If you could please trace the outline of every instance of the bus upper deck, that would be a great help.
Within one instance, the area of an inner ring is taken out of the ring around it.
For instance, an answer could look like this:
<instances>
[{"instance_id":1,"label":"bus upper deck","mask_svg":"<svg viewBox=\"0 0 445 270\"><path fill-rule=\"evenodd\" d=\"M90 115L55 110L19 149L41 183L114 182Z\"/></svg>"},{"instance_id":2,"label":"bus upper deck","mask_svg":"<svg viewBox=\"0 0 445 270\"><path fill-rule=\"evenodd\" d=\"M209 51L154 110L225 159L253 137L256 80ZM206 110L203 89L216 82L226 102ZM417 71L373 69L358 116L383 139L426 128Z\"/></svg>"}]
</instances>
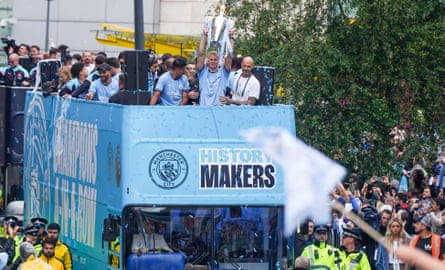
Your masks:
<instances>
[{"instance_id":1,"label":"bus upper deck","mask_svg":"<svg viewBox=\"0 0 445 270\"><path fill-rule=\"evenodd\" d=\"M283 237L283 213L284 195L283 172L268 156L243 141L238 133L245 129L261 126L277 126L295 133L294 107L281 105L267 106L225 106L203 107L126 106L55 97L44 97L39 92L28 92L27 97L24 128L25 140L24 163L25 218L42 216L61 225L61 239L71 247L75 269L149 269L147 265L163 265L165 269L182 269L186 266L193 269L275 269L282 259L289 256L288 245Z\"/></svg>"}]
</instances>

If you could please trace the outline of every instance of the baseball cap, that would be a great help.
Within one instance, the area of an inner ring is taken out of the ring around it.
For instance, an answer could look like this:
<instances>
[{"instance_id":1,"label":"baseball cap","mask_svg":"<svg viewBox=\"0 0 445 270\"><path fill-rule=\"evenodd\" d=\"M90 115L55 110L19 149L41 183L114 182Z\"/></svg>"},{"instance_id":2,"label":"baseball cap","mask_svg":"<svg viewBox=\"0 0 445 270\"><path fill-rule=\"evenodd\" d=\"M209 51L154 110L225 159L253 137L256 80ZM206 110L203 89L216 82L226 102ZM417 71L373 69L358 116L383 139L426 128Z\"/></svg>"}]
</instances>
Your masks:
<instances>
[{"instance_id":1,"label":"baseball cap","mask_svg":"<svg viewBox=\"0 0 445 270\"><path fill-rule=\"evenodd\" d=\"M429 228L433 227L432 226L432 221L430 216L428 215L424 215L420 216L414 219L415 222L419 222L423 224Z\"/></svg>"},{"instance_id":2,"label":"baseball cap","mask_svg":"<svg viewBox=\"0 0 445 270\"><path fill-rule=\"evenodd\" d=\"M105 63L104 63L99 66L97 68L98 71L104 70L109 71L111 70L111 66L109 64Z\"/></svg>"}]
</instances>

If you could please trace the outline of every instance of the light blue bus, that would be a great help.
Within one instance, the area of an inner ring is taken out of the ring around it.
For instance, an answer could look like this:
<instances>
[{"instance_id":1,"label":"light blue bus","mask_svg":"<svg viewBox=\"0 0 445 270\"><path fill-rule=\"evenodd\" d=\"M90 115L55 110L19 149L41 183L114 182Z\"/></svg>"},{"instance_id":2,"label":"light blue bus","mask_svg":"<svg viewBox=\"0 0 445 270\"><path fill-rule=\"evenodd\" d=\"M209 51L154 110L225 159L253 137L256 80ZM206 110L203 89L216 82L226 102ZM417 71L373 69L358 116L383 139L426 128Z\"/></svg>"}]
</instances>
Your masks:
<instances>
[{"instance_id":1,"label":"light blue bus","mask_svg":"<svg viewBox=\"0 0 445 270\"><path fill-rule=\"evenodd\" d=\"M263 270L287 268L285 259L291 257L288 242L283 233L284 178L282 169L261 151L244 142L239 135L240 130L261 126L278 126L295 134L295 114L292 106L279 105L267 106L225 106L203 107L196 106L176 107L107 104L67 98L43 97L40 93L28 92L25 110L25 147L23 176L25 195L25 223L31 217L44 217L61 225L61 239L70 247L75 270L82 269L247 269Z\"/></svg>"}]
</instances>

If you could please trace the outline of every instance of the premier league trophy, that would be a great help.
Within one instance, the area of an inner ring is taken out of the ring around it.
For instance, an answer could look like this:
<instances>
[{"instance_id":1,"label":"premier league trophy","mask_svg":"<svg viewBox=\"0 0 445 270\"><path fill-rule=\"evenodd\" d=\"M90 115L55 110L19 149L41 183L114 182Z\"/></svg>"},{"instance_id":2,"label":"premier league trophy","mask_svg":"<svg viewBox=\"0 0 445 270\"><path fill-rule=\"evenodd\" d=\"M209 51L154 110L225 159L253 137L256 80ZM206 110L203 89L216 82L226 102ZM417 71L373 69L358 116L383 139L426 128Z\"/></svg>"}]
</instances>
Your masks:
<instances>
[{"instance_id":1,"label":"premier league trophy","mask_svg":"<svg viewBox=\"0 0 445 270\"><path fill-rule=\"evenodd\" d=\"M223 57L226 53L231 55L233 53L233 49L230 42L229 33L231 29L234 25L234 23L228 16L228 9L223 5L219 6L219 4L216 9L216 16L209 16L206 18L205 25L208 29L208 35L209 37L207 41L207 50L211 48L218 51L220 59L219 58L219 63L222 64Z\"/></svg>"}]
</instances>

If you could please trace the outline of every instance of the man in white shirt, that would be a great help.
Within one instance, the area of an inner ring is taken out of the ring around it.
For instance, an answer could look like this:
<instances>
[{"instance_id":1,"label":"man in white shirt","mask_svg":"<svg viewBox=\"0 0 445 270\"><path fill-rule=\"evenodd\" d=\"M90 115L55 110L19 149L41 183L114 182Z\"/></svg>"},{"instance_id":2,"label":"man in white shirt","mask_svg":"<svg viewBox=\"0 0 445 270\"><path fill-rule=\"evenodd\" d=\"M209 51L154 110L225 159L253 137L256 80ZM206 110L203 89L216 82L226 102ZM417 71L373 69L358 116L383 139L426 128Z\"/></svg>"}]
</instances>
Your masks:
<instances>
[{"instance_id":1,"label":"man in white shirt","mask_svg":"<svg viewBox=\"0 0 445 270\"><path fill-rule=\"evenodd\" d=\"M160 250L171 252L174 251L169 247L162 234L155 233L155 225L153 221L148 217L144 217L144 222L143 226L144 228L144 232L137 234L133 235L131 249L133 253L140 254L147 253L151 251Z\"/></svg>"},{"instance_id":2,"label":"man in white shirt","mask_svg":"<svg viewBox=\"0 0 445 270\"><path fill-rule=\"evenodd\" d=\"M221 104L248 105L255 105L257 100L259 99L260 89L260 83L252 73L254 66L254 62L252 57L247 56L243 58L241 65L241 72L237 73L230 82L229 86L231 94L231 97L223 96L220 98Z\"/></svg>"}]
</instances>

